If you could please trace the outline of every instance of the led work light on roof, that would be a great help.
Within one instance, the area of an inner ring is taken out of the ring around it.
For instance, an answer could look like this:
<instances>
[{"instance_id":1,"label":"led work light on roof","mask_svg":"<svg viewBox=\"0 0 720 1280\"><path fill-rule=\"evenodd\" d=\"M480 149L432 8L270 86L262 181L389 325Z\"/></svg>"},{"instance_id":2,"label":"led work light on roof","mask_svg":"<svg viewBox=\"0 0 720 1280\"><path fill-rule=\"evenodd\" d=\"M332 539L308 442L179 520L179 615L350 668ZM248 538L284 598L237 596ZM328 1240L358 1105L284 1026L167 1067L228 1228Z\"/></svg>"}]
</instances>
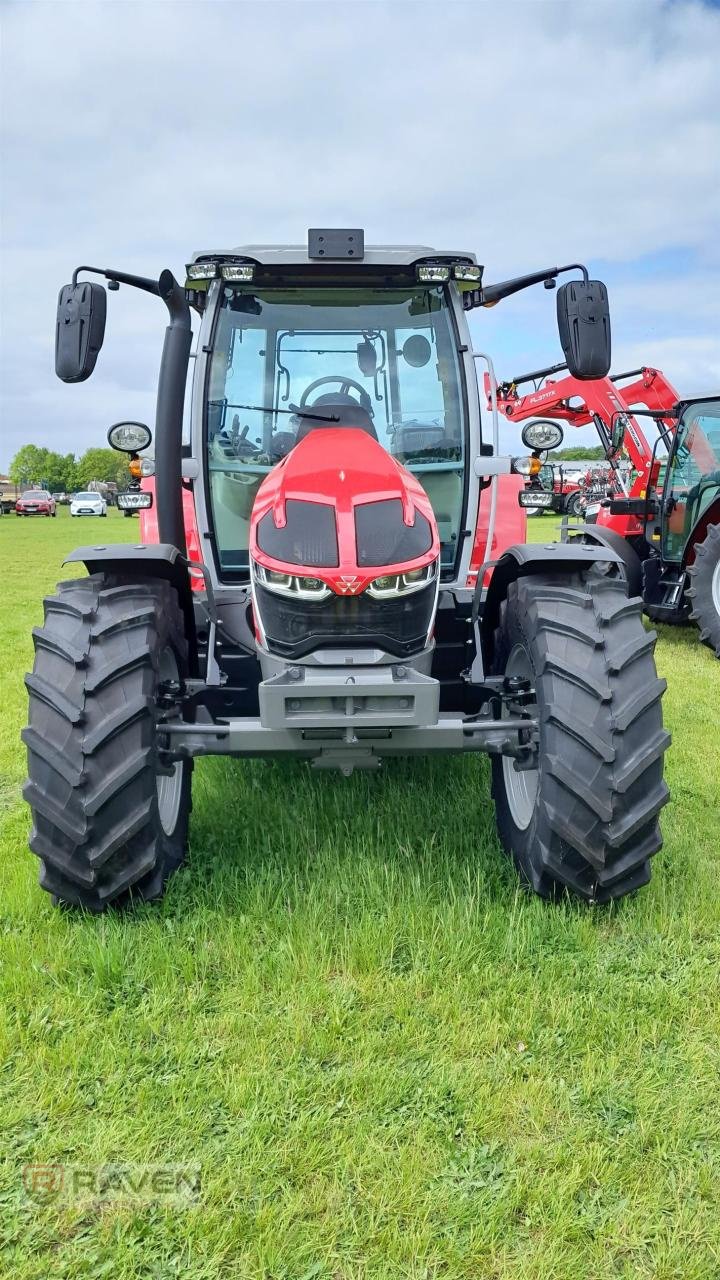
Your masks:
<instances>
[{"instance_id":1,"label":"led work light on roof","mask_svg":"<svg viewBox=\"0 0 720 1280\"><path fill-rule=\"evenodd\" d=\"M218 268L216 263L212 262L199 262L187 264L187 278L191 280L204 281L216 278L218 273Z\"/></svg>"},{"instance_id":2,"label":"led work light on roof","mask_svg":"<svg viewBox=\"0 0 720 1280\"><path fill-rule=\"evenodd\" d=\"M447 265L435 264L423 264L416 267L418 281L422 283L444 283L448 281L450 277L450 267Z\"/></svg>"},{"instance_id":3,"label":"led work light on roof","mask_svg":"<svg viewBox=\"0 0 720 1280\"><path fill-rule=\"evenodd\" d=\"M467 264L456 264L453 268L453 275L456 280L476 283L480 282L482 275L482 270L480 266L473 264L465 263Z\"/></svg>"},{"instance_id":4,"label":"led work light on roof","mask_svg":"<svg viewBox=\"0 0 720 1280\"><path fill-rule=\"evenodd\" d=\"M253 264L244 264L240 265L232 264L226 264L221 266L221 275L223 280L227 282L248 283L253 281L255 268Z\"/></svg>"}]
</instances>

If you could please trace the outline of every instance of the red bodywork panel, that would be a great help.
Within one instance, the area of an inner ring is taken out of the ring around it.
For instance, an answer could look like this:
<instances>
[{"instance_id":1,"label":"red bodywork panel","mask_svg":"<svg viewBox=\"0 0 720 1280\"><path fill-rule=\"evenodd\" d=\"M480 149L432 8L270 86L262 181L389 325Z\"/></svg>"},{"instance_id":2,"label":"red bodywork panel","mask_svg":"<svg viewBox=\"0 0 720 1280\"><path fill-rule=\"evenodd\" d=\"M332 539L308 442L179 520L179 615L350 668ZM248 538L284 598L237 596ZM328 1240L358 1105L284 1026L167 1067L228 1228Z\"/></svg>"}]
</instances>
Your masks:
<instances>
[{"instance_id":1,"label":"red bodywork panel","mask_svg":"<svg viewBox=\"0 0 720 1280\"><path fill-rule=\"evenodd\" d=\"M357 427L314 429L274 467L258 489L251 516L249 549L251 557L265 568L318 578L338 594L360 594L379 574L400 573L425 566L439 557L440 547L437 526L430 502L419 481L399 463L368 433ZM329 505L335 510L338 548L338 566L330 568L289 564L266 554L258 545L257 525L270 511L277 529L286 523L285 504L288 499ZM427 518L432 532L431 548L420 557L390 565L368 567L359 565L356 545L355 506L392 499L402 501L404 524L414 525L416 509Z\"/></svg>"},{"instance_id":2,"label":"red bodywork panel","mask_svg":"<svg viewBox=\"0 0 720 1280\"><path fill-rule=\"evenodd\" d=\"M188 560L203 563L200 540L196 517L192 490L183 483L182 489L183 511ZM139 513L141 542L147 544L156 544L160 541L159 537L154 478L144 478L140 489L153 494L153 505L149 508L141 509ZM202 576L191 574L190 579L192 590L204 592L205 586Z\"/></svg>"},{"instance_id":3,"label":"red bodywork panel","mask_svg":"<svg viewBox=\"0 0 720 1280\"><path fill-rule=\"evenodd\" d=\"M332 486L340 484L347 493L351 493L351 483L358 483L356 498L362 493L364 502L373 499L366 496L368 492L384 497L402 497L401 484L406 499L416 504L431 522L434 537L433 548L422 559L398 567L398 572L408 567L418 567L432 560L439 552L436 523L429 500L420 483L365 432L354 430L352 435L361 437L351 468L347 467L349 428L323 430L316 433L312 450L300 455L300 466L295 461L285 482L285 496L299 497L301 488L316 501L322 501L318 484L320 472L329 472L321 482L329 487L324 500L333 502ZM527 518L525 510L519 506L518 496L524 485L524 477L502 474L499 478L495 530L488 558L496 560L509 545L526 542ZM466 588L474 589L487 542L490 501L490 489L481 492ZM191 488L183 484L183 508L188 558L203 563L201 544ZM140 488L153 494L153 506L139 511L141 541L148 544L159 543L158 522L154 478L144 478ZM356 571L353 527L351 553L335 573L335 580L342 576L354 578L353 595L379 574L377 569ZM275 503L275 468L258 491L253 518L253 527L265 511ZM342 464L335 462L334 482L327 447L330 434L342 437ZM255 538L253 554L267 567L274 567L271 559L260 552ZM332 576L313 568L307 572L326 581L334 590ZM204 581L199 575L191 575L192 590L204 591ZM302 447L302 441L278 467L282 468ZM484 586L489 585L492 569L484 574ZM339 483L338 470L343 470L346 480Z\"/></svg>"},{"instance_id":4,"label":"red bodywork panel","mask_svg":"<svg viewBox=\"0 0 720 1280\"><path fill-rule=\"evenodd\" d=\"M498 484L495 525L492 543L486 554L491 498L490 487L481 491L480 500L469 569L465 587L472 589L476 587L479 568L485 559L496 561L510 545L527 542L527 513L520 505L518 496L525 486L525 477L512 474L504 474L497 477ZM488 588L493 569L487 569L484 575L483 587Z\"/></svg>"}]
</instances>

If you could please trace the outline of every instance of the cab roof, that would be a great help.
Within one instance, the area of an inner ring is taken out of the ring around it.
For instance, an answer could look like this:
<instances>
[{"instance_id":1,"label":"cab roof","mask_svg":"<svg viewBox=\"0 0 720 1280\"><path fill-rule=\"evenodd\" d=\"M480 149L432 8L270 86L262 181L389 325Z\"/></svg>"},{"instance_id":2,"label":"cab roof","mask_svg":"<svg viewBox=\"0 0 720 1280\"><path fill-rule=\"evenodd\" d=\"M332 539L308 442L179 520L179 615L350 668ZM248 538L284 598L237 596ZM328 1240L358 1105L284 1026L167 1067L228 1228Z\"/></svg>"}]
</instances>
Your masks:
<instances>
[{"instance_id":1,"label":"cab roof","mask_svg":"<svg viewBox=\"0 0 720 1280\"><path fill-rule=\"evenodd\" d=\"M193 263L208 259L249 259L264 267L319 266L318 257L310 255L307 243L282 245L250 244L226 248L213 248L196 251L189 260ZM478 264L475 254L465 251L438 250L426 245L366 245L362 256L352 260L345 258L339 259L329 257L324 261L328 264L341 261L344 266L406 267L424 259L460 261Z\"/></svg>"}]
</instances>

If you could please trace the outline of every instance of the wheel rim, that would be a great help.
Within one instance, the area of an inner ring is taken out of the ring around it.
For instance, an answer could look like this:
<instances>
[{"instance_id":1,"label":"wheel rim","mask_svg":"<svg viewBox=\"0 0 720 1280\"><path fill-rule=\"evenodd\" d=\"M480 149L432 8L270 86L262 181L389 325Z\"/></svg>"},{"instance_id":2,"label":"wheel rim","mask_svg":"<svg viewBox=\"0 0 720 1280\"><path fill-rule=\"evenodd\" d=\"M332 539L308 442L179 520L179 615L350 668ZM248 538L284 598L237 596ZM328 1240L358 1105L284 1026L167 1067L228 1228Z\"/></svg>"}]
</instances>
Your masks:
<instances>
[{"instance_id":1,"label":"wheel rim","mask_svg":"<svg viewBox=\"0 0 720 1280\"><path fill-rule=\"evenodd\" d=\"M514 757L502 756L503 777L508 804L513 821L520 830L526 830L530 824L536 806L539 787L539 771L535 769L516 771ZM505 676L518 676L529 679L534 683L534 674L527 654L524 648L518 644L511 651L505 669ZM526 708L534 715L537 709L536 704L531 704ZM503 704L503 718L507 718L510 714Z\"/></svg>"},{"instance_id":2,"label":"wheel rim","mask_svg":"<svg viewBox=\"0 0 720 1280\"><path fill-rule=\"evenodd\" d=\"M713 572L712 583L712 600L715 611L720 617L720 561L718 561Z\"/></svg>"},{"instance_id":3,"label":"wheel rim","mask_svg":"<svg viewBox=\"0 0 720 1280\"><path fill-rule=\"evenodd\" d=\"M159 817L162 828L166 835L171 836L177 824L180 810L182 795L183 774L181 762L176 762L170 774L156 774L156 781ZM172 649L168 647L160 655L159 672L161 681L177 681L179 677L177 662Z\"/></svg>"}]
</instances>

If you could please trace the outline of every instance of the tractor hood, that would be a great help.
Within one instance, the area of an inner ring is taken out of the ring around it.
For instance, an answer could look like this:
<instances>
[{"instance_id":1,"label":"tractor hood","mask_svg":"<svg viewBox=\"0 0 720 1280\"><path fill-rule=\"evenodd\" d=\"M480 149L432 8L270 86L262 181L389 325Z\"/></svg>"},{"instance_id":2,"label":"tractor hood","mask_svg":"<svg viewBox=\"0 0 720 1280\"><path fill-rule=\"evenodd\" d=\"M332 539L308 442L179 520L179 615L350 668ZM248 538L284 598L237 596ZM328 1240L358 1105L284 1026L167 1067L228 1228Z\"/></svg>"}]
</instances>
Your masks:
<instances>
[{"instance_id":1,"label":"tractor hood","mask_svg":"<svg viewBox=\"0 0 720 1280\"><path fill-rule=\"evenodd\" d=\"M437 560L440 550L438 531L430 502L420 483L383 448L367 431L352 427L314 428L271 472L258 490L251 517L250 550L253 561L270 571L278 570L318 578L338 595L360 595L378 576L378 571L401 573L420 569Z\"/></svg>"}]
</instances>

